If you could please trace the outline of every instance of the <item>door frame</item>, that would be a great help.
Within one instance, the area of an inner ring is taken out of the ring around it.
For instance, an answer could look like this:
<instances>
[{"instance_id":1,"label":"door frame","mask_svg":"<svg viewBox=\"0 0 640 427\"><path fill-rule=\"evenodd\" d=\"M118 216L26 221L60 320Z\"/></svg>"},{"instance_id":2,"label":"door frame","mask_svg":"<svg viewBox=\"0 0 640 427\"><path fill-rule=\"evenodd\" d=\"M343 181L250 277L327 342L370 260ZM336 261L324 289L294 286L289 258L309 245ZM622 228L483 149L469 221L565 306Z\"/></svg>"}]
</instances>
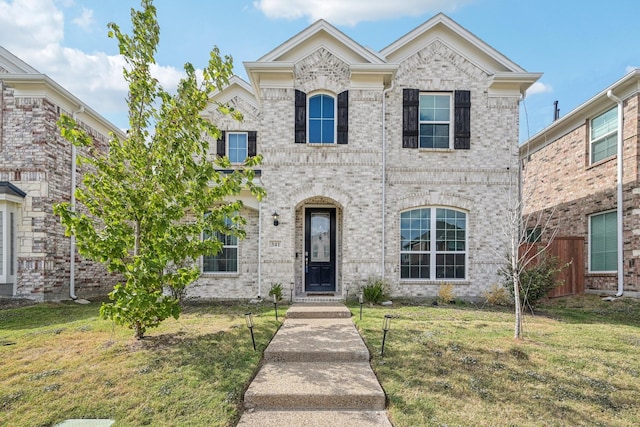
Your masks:
<instances>
[{"instance_id":1,"label":"door frame","mask_svg":"<svg viewBox=\"0 0 640 427\"><path fill-rule=\"evenodd\" d=\"M337 208L334 206L309 206L304 208L303 221L303 287L303 292L336 292L338 288L337 277L338 272L337 239ZM310 255L311 244L310 237L311 214L315 212L327 212L330 216L330 237L331 241L330 246L330 275L331 285L326 289L309 289L309 285L308 281L309 277L308 264L307 259Z\"/></svg>"}]
</instances>

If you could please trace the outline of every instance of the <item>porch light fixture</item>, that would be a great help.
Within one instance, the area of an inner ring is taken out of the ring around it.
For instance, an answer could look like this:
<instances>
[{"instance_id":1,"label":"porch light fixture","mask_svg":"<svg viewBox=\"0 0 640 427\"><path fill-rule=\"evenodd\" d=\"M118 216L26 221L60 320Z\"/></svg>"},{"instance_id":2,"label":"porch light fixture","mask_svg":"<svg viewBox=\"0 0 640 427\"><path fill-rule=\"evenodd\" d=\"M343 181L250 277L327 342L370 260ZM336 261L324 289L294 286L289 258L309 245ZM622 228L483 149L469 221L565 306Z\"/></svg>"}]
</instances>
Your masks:
<instances>
[{"instance_id":1,"label":"porch light fixture","mask_svg":"<svg viewBox=\"0 0 640 427\"><path fill-rule=\"evenodd\" d=\"M256 346L255 341L253 329L254 326L252 314L251 312L245 314L245 319L247 327L250 329L252 342L254 351L256 350Z\"/></svg>"},{"instance_id":2,"label":"porch light fixture","mask_svg":"<svg viewBox=\"0 0 640 427\"><path fill-rule=\"evenodd\" d=\"M278 226L279 224L279 214L276 212L275 211L272 215L273 220L273 224L274 226Z\"/></svg>"},{"instance_id":3,"label":"porch light fixture","mask_svg":"<svg viewBox=\"0 0 640 427\"><path fill-rule=\"evenodd\" d=\"M390 322L392 317L389 313L384 316L383 323L383 337L381 351L381 357L385 356L384 355L384 351L387 332L389 331L390 327Z\"/></svg>"}]
</instances>

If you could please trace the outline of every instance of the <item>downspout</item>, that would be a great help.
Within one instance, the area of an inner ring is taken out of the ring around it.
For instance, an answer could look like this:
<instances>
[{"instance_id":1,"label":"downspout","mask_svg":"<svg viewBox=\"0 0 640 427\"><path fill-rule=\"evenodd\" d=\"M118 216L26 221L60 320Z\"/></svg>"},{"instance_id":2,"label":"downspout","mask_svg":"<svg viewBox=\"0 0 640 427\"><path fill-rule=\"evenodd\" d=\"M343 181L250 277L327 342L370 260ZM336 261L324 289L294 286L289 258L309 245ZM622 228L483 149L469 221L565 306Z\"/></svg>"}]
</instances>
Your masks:
<instances>
[{"instance_id":1,"label":"downspout","mask_svg":"<svg viewBox=\"0 0 640 427\"><path fill-rule=\"evenodd\" d=\"M258 299L262 298L261 297L261 289L262 281L261 270L262 260L261 256L262 246L262 206L263 204L260 200L259 205L259 210L258 227Z\"/></svg>"},{"instance_id":2,"label":"downspout","mask_svg":"<svg viewBox=\"0 0 640 427\"><path fill-rule=\"evenodd\" d=\"M381 278L384 283L385 279L385 238L386 204L386 97L387 93L394 89L394 83L393 79L389 88L383 90L382 107L382 198L381 219L382 223L381 242Z\"/></svg>"},{"instance_id":3,"label":"downspout","mask_svg":"<svg viewBox=\"0 0 640 427\"><path fill-rule=\"evenodd\" d=\"M618 104L618 122L617 145L617 206L616 210L617 216L617 250L618 254L617 261L618 291L615 297L621 297L624 292L624 263L623 212L623 100L614 95L612 90L608 90L607 95L609 98Z\"/></svg>"},{"instance_id":4,"label":"downspout","mask_svg":"<svg viewBox=\"0 0 640 427\"><path fill-rule=\"evenodd\" d=\"M70 260L69 295L72 300L77 300L78 298L75 293L75 262L76 242L75 235L71 235L70 240ZM70 196L71 200L70 203L71 211L75 213L75 192L77 184L76 169L76 158L77 156L76 147L73 143L71 146L71 183ZM79 110L71 114L74 121L77 121L77 114L84 113L84 106L80 106Z\"/></svg>"}]
</instances>

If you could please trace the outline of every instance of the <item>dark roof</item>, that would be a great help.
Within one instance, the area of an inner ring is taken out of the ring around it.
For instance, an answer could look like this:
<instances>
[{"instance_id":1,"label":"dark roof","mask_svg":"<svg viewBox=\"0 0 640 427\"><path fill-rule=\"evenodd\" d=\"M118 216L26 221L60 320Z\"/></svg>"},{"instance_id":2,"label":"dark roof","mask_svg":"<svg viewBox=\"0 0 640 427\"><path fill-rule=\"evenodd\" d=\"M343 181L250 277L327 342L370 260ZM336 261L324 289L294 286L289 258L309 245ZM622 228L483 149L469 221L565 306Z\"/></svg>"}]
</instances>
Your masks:
<instances>
[{"instance_id":1,"label":"dark roof","mask_svg":"<svg viewBox=\"0 0 640 427\"><path fill-rule=\"evenodd\" d=\"M7 181L0 181L0 194L8 194L21 197L23 198L26 196L26 192L23 191L19 189L19 188Z\"/></svg>"}]
</instances>

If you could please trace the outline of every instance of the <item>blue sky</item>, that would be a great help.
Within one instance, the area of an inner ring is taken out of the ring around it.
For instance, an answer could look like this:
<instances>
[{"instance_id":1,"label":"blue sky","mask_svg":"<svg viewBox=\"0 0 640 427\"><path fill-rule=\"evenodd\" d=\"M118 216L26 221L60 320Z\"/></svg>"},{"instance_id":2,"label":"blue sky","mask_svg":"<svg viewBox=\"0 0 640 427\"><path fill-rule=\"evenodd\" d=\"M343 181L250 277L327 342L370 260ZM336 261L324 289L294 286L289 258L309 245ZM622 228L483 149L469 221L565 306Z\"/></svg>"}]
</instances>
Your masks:
<instances>
[{"instance_id":1,"label":"blue sky","mask_svg":"<svg viewBox=\"0 0 640 427\"><path fill-rule=\"evenodd\" d=\"M212 46L217 45L223 53L234 57L235 73L246 79L243 62L256 60L293 36L319 18L324 18L362 45L381 50L437 13L443 12L481 39L528 71L545 73L525 99L527 116L521 106L520 141L543 129L553 119L553 102L558 99L561 117L640 65L640 26L636 23L640 12L640 3L636 0L611 0L607 2L587 2L581 0L404 0L393 2L356 0L156 0L161 37L155 74L167 88L175 87L184 63L190 62L199 69L205 64ZM41 72L48 75L121 128L127 128L126 103L126 87L121 77L122 63L115 40L107 38L107 22L115 22L125 29L130 28L130 9L140 7L139 0L0 0L0 44Z\"/></svg>"}]
</instances>

